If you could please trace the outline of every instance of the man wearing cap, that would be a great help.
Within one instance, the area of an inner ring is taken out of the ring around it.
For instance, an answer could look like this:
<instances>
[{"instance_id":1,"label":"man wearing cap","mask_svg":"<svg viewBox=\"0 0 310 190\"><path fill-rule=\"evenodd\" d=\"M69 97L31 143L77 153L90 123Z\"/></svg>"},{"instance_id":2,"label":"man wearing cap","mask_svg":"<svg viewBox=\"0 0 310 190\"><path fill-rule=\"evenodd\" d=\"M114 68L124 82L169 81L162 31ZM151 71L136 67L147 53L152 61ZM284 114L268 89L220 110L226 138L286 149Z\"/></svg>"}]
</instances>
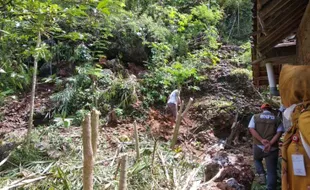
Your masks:
<instances>
[{"instance_id":1,"label":"man wearing cap","mask_svg":"<svg viewBox=\"0 0 310 190\"><path fill-rule=\"evenodd\" d=\"M276 190L277 182L277 167L279 151L278 145L278 141L284 131L283 125L281 123L281 119L275 115L271 112L272 108L269 104L263 104L261 107L262 113L254 115L251 120L248 127L253 137L253 150L255 166L257 174L259 177L259 181L262 185L266 183L266 173L264 167L262 163L263 159L265 159L267 170L267 190Z\"/></svg>"}]
</instances>

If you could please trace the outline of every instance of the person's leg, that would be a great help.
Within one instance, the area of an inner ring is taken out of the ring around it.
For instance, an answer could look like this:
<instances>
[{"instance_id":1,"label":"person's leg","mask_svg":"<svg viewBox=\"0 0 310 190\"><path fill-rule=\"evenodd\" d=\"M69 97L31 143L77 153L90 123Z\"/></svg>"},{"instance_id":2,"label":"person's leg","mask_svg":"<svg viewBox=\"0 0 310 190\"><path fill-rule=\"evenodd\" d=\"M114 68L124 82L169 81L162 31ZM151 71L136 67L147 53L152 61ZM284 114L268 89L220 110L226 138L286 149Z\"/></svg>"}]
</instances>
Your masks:
<instances>
[{"instance_id":1,"label":"person's leg","mask_svg":"<svg viewBox=\"0 0 310 190\"><path fill-rule=\"evenodd\" d=\"M256 170L257 182L262 185L266 184L266 177L264 167L262 162L265 154L261 148L256 145L253 146L254 160L255 168Z\"/></svg>"},{"instance_id":2,"label":"person's leg","mask_svg":"<svg viewBox=\"0 0 310 190\"><path fill-rule=\"evenodd\" d=\"M260 175L261 174L265 174L265 172L264 168L263 163L262 164L264 154L263 150L256 145L253 146L254 157L254 161L255 165L256 173Z\"/></svg>"},{"instance_id":3,"label":"person's leg","mask_svg":"<svg viewBox=\"0 0 310 190\"><path fill-rule=\"evenodd\" d=\"M169 103L168 105L170 112L172 115L171 125L173 126L175 123L177 114L176 105L177 104Z\"/></svg>"},{"instance_id":4,"label":"person's leg","mask_svg":"<svg viewBox=\"0 0 310 190\"><path fill-rule=\"evenodd\" d=\"M277 175L278 157L279 151L277 148L277 150L270 152L268 156L265 158L266 162L267 172L267 190L276 190L277 186Z\"/></svg>"}]
</instances>

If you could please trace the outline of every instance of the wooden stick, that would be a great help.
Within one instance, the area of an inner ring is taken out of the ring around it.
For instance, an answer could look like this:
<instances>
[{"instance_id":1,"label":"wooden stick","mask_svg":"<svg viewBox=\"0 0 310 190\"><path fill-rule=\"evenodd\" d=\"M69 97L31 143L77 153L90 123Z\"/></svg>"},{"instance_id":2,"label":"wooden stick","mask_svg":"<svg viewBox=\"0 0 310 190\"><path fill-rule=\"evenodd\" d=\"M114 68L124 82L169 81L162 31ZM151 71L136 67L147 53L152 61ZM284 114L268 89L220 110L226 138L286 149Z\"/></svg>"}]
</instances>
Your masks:
<instances>
[{"instance_id":1,"label":"wooden stick","mask_svg":"<svg viewBox=\"0 0 310 190\"><path fill-rule=\"evenodd\" d=\"M169 146L173 149L177 141L177 139L179 132L181 122L182 118L183 118L190 108L190 107L193 102L193 98L190 98L190 99L183 113L182 112L184 106L184 102L182 101L180 109L177 116L177 119L174 131L173 137L171 142L171 146Z\"/></svg>"},{"instance_id":2,"label":"wooden stick","mask_svg":"<svg viewBox=\"0 0 310 190\"><path fill-rule=\"evenodd\" d=\"M0 190L7 190L18 187L28 184L41 180L46 178L48 176L41 176L36 178L31 179L27 179L23 180L18 183L12 185L12 184L5 187Z\"/></svg>"},{"instance_id":3,"label":"wooden stick","mask_svg":"<svg viewBox=\"0 0 310 190\"><path fill-rule=\"evenodd\" d=\"M181 105L181 106L178 112L177 116L176 125L175 123L173 138L172 138L170 147L173 149L177 141L177 139L179 131L181 121L182 117L182 111L184 106L184 102L182 100Z\"/></svg>"},{"instance_id":4,"label":"wooden stick","mask_svg":"<svg viewBox=\"0 0 310 190\"><path fill-rule=\"evenodd\" d=\"M93 161L94 163L92 147L91 134L90 114L87 114L82 124L83 129L82 129L83 149L83 190L93 190Z\"/></svg>"},{"instance_id":5,"label":"wooden stick","mask_svg":"<svg viewBox=\"0 0 310 190\"><path fill-rule=\"evenodd\" d=\"M219 178L224 170L224 168L221 168L217 174L211 179L205 183L201 184L201 186L207 185L213 182L218 178Z\"/></svg>"},{"instance_id":6,"label":"wooden stick","mask_svg":"<svg viewBox=\"0 0 310 190\"><path fill-rule=\"evenodd\" d=\"M118 158L120 151L121 148L119 146L116 152L115 156L112 161L110 165L111 166L113 166L116 159L117 158Z\"/></svg>"},{"instance_id":7,"label":"wooden stick","mask_svg":"<svg viewBox=\"0 0 310 190\"><path fill-rule=\"evenodd\" d=\"M121 161L119 158L117 165L117 166L114 177L115 181L117 179L118 171L120 167Z\"/></svg>"},{"instance_id":8,"label":"wooden stick","mask_svg":"<svg viewBox=\"0 0 310 190\"><path fill-rule=\"evenodd\" d=\"M153 151L152 156L151 166L152 168L152 172L154 175L154 164L156 151L157 145L157 138L154 143Z\"/></svg>"},{"instance_id":9,"label":"wooden stick","mask_svg":"<svg viewBox=\"0 0 310 190\"><path fill-rule=\"evenodd\" d=\"M136 121L134 121L134 134L135 142L136 156L136 157L137 162L140 158L139 145L139 139L137 127Z\"/></svg>"},{"instance_id":10,"label":"wooden stick","mask_svg":"<svg viewBox=\"0 0 310 190\"><path fill-rule=\"evenodd\" d=\"M227 139L226 143L227 145L231 145L233 140L234 140L234 139L236 132L236 127L238 123L238 119L239 113L237 112L235 116L234 121L231 127L231 132L228 138Z\"/></svg>"},{"instance_id":11,"label":"wooden stick","mask_svg":"<svg viewBox=\"0 0 310 190\"><path fill-rule=\"evenodd\" d=\"M4 165L11 155L11 152L5 159L0 162L0 168L3 164Z\"/></svg>"},{"instance_id":12,"label":"wooden stick","mask_svg":"<svg viewBox=\"0 0 310 190\"><path fill-rule=\"evenodd\" d=\"M123 155L121 159L121 168L120 175L119 186L119 190L127 190L127 167L126 169L127 161L127 155Z\"/></svg>"},{"instance_id":13,"label":"wooden stick","mask_svg":"<svg viewBox=\"0 0 310 190\"><path fill-rule=\"evenodd\" d=\"M169 185L170 181L169 173L166 167L165 161L161 154L157 152L159 158L160 158L162 165L163 171L164 169L165 175L168 183Z\"/></svg>"},{"instance_id":14,"label":"wooden stick","mask_svg":"<svg viewBox=\"0 0 310 190\"><path fill-rule=\"evenodd\" d=\"M94 109L93 109L91 113L91 138L93 154L93 158L95 159L97 152L98 137L99 131L99 120L100 112Z\"/></svg>"},{"instance_id":15,"label":"wooden stick","mask_svg":"<svg viewBox=\"0 0 310 190\"><path fill-rule=\"evenodd\" d=\"M34 55L34 66L32 80L31 101L30 99L30 111L28 123L27 139L27 144L29 144L31 139L32 128L33 126L33 121L35 104L35 95L36 89L37 77L38 63L39 59L37 55ZM38 32L36 48L39 48L41 45L41 32Z\"/></svg>"},{"instance_id":16,"label":"wooden stick","mask_svg":"<svg viewBox=\"0 0 310 190\"><path fill-rule=\"evenodd\" d=\"M193 98L190 98L190 99L186 107L186 108L182 114L182 117L184 117L186 113L187 113L190 108L190 106L191 106L193 102Z\"/></svg>"},{"instance_id":17,"label":"wooden stick","mask_svg":"<svg viewBox=\"0 0 310 190\"><path fill-rule=\"evenodd\" d=\"M206 163L205 161L204 163L200 164L200 166L192 171L188 177L184 186L182 189L182 190L186 190L190 183L200 170Z\"/></svg>"}]
</instances>

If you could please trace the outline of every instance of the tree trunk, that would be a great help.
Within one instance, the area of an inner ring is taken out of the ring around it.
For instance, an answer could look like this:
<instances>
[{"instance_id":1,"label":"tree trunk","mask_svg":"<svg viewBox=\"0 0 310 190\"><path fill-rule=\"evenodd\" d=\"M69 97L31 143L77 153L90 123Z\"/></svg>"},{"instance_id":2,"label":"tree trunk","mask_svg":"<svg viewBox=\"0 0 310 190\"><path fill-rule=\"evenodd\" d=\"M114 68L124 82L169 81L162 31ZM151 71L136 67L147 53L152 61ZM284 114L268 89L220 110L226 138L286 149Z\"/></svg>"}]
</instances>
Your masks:
<instances>
[{"instance_id":1,"label":"tree trunk","mask_svg":"<svg viewBox=\"0 0 310 190\"><path fill-rule=\"evenodd\" d=\"M93 190L93 166L94 164L92 147L91 134L91 127L90 114L87 114L82 124L82 129L83 149L83 190Z\"/></svg>"},{"instance_id":2,"label":"tree trunk","mask_svg":"<svg viewBox=\"0 0 310 190\"><path fill-rule=\"evenodd\" d=\"M94 109L93 109L91 113L91 138L93 154L93 158L95 159L97 151L98 138L99 128L99 118L100 112Z\"/></svg>"},{"instance_id":3,"label":"tree trunk","mask_svg":"<svg viewBox=\"0 0 310 190\"><path fill-rule=\"evenodd\" d=\"M123 155L125 156L122 156L121 160L121 164L120 162L121 166L120 176L119 185L119 190L127 190L127 170L126 172L127 168L126 170L127 160L127 155Z\"/></svg>"},{"instance_id":4,"label":"tree trunk","mask_svg":"<svg viewBox=\"0 0 310 190\"><path fill-rule=\"evenodd\" d=\"M310 65L310 1L307 6L306 10L304 14L298 30L297 33L297 64L302 65Z\"/></svg>"},{"instance_id":5,"label":"tree trunk","mask_svg":"<svg viewBox=\"0 0 310 190\"><path fill-rule=\"evenodd\" d=\"M32 86L31 96L30 105L30 111L28 123L27 140L28 144L30 142L32 130L33 122L34 108L35 94L36 86L37 74L38 60L38 56L36 55L34 55L34 67L33 71ZM41 33L39 32L37 37L37 41L36 48L39 48L41 45Z\"/></svg>"}]
</instances>

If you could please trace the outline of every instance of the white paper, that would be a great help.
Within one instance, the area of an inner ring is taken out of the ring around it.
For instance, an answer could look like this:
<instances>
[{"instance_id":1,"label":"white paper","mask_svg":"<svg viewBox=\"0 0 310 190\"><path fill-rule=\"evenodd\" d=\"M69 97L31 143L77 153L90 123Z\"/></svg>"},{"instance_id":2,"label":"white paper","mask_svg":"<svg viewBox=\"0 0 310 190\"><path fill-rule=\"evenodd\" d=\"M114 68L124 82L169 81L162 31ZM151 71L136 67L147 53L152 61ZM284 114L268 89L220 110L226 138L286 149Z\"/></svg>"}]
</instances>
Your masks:
<instances>
[{"instance_id":1,"label":"white paper","mask_svg":"<svg viewBox=\"0 0 310 190\"><path fill-rule=\"evenodd\" d=\"M304 159L303 155L294 154L292 155L292 159L293 165L294 175L299 176L306 176L306 172L305 167Z\"/></svg>"}]
</instances>

